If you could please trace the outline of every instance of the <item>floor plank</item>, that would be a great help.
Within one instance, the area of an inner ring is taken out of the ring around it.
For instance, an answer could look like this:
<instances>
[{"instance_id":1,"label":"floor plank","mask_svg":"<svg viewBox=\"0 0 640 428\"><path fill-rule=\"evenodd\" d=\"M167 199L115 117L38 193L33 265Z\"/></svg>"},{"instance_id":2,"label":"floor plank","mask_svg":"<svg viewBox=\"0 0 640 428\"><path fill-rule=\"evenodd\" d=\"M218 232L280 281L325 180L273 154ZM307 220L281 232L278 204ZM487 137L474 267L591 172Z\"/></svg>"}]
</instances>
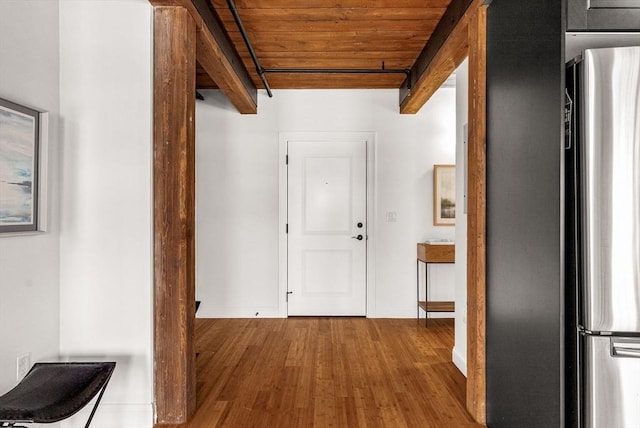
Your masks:
<instances>
[{"instance_id":1,"label":"floor plank","mask_svg":"<svg viewBox=\"0 0 640 428\"><path fill-rule=\"evenodd\" d=\"M450 360L453 343L453 320L432 319L426 329L423 323L410 319L338 318L241 319L198 319L196 323L197 377L198 408L194 417L187 425L156 425L157 428L272 427L482 427L473 422L464 405L466 380Z\"/></svg>"}]
</instances>

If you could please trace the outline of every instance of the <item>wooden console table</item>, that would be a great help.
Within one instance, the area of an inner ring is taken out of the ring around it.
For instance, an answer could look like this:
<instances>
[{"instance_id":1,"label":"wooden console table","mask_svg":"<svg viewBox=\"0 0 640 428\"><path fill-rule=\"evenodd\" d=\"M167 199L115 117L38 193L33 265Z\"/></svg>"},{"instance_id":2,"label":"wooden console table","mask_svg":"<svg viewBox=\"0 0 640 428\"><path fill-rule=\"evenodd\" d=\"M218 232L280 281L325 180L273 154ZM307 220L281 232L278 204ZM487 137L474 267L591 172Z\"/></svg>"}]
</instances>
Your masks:
<instances>
[{"instance_id":1,"label":"wooden console table","mask_svg":"<svg viewBox=\"0 0 640 428\"><path fill-rule=\"evenodd\" d=\"M455 244L451 243L417 243L416 277L418 306L417 311L417 316L419 319L420 309L425 310L425 326L428 326L428 312L455 312L455 302L451 301L428 301L428 267L430 263L455 263ZM420 262L425 263L425 301L420 301L420 293L419 266Z\"/></svg>"}]
</instances>

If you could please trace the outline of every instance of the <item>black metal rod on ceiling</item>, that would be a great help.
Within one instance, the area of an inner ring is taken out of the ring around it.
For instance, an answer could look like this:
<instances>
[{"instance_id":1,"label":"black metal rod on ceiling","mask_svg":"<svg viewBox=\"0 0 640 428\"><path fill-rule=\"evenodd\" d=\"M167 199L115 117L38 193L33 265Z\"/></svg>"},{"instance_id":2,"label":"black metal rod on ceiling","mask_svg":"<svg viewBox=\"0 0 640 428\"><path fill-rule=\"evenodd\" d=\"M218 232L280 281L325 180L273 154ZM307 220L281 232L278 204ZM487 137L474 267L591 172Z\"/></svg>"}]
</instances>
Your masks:
<instances>
[{"instance_id":1,"label":"black metal rod on ceiling","mask_svg":"<svg viewBox=\"0 0 640 428\"><path fill-rule=\"evenodd\" d=\"M232 14L254 64L257 72L266 90L269 97L273 96L270 88L264 74L269 73L307 74L398 74L403 73L407 78L407 89L411 90L411 69L386 69L383 61L381 69L345 69L323 68L272 68L266 69L260 66L257 56L252 46L238 13L234 0L227 0L228 6Z\"/></svg>"},{"instance_id":2,"label":"black metal rod on ceiling","mask_svg":"<svg viewBox=\"0 0 640 428\"><path fill-rule=\"evenodd\" d=\"M268 73L301 73L310 74L314 73L337 74L397 74L401 73L407 75L411 72L409 69L345 69L323 68L283 68L273 69L269 68L267 69L263 69L263 72Z\"/></svg>"},{"instance_id":3,"label":"black metal rod on ceiling","mask_svg":"<svg viewBox=\"0 0 640 428\"><path fill-rule=\"evenodd\" d=\"M240 18L234 0L227 0L227 3L236 23L251 57L254 64L257 72L266 90L269 97L273 96L270 88L266 79L264 75L264 69L260 65L254 50L248 38L247 33L244 27Z\"/></svg>"},{"instance_id":4,"label":"black metal rod on ceiling","mask_svg":"<svg viewBox=\"0 0 640 428\"><path fill-rule=\"evenodd\" d=\"M407 89L411 89L411 69L388 69L384 68L376 69L352 69L318 68L284 68L272 69L271 68L261 70L265 73L269 73L312 74L316 73L317 74L404 74L407 78Z\"/></svg>"}]
</instances>

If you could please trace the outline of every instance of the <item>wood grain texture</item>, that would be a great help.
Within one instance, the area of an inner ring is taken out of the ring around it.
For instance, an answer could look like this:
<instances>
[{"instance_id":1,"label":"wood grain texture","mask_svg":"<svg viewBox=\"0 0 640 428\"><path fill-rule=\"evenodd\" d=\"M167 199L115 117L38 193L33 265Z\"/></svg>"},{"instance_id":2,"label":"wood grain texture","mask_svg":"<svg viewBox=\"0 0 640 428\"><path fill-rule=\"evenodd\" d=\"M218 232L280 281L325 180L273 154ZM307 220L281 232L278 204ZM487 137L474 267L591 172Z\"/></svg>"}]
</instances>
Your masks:
<instances>
[{"instance_id":1,"label":"wood grain texture","mask_svg":"<svg viewBox=\"0 0 640 428\"><path fill-rule=\"evenodd\" d=\"M486 419L486 125L487 121L486 100L486 6L478 7L469 22L469 101L468 124L468 189L467 222L467 371L468 378L467 399L467 408L478 422L485 423Z\"/></svg>"},{"instance_id":2,"label":"wood grain texture","mask_svg":"<svg viewBox=\"0 0 640 428\"><path fill-rule=\"evenodd\" d=\"M451 28L442 31L447 35L438 35L434 33L433 42L439 45L433 48L429 46L430 40L421 54L424 59L418 58L412 69L413 88L409 91L401 89L400 98L400 113L405 114L416 114L420 109L439 88L445 80L449 77L468 55L469 40L468 29L470 19L485 0L472 0L468 7ZM469 0L462 0L458 3L466 4ZM444 41L437 41L445 36Z\"/></svg>"},{"instance_id":3,"label":"wood grain texture","mask_svg":"<svg viewBox=\"0 0 640 428\"><path fill-rule=\"evenodd\" d=\"M207 0L183 0L195 6L196 11L191 11L198 27L197 48L197 56L198 62L205 71L223 92L240 113L247 114L257 114L257 89L237 51L214 10L210 6Z\"/></svg>"},{"instance_id":4,"label":"wood grain texture","mask_svg":"<svg viewBox=\"0 0 640 428\"><path fill-rule=\"evenodd\" d=\"M304 2L289 0L242 0L235 3L262 68L381 68L384 61L386 68L396 68L389 63L400 63L400 68L410 68L445 12L451 0L317 0ZM267 80L272 88L398 88L404 79L405 75L360 75L358 79L335 74L324 74L319 78L313 75L277 76L268 73ZM261 82L230 12L226 0L210 0L257 87L263 87ZM289 57L288 66L269 65L269 58L284 57L293 51L298 55ZM369 53L369 64L363 67L359 57L363 51Z\"/></svg>"},{"instance_id":5,"label":"wood grain texture","mask_svg":"<svg viewBox=\"0 0 640 428\"><path fill-rule=\"evenodd\" d=\"M236 0L235 3L238 9L272 9L321 8L325 9L330 8L369 8L376 9L399 8L446 8L451 0L308 0L304 1L296 0ZM226 6L226 0L211 0L215 7L219 7Z\"/></svg>"},{"instance_id":6,"label":"wood grain texture","mask_svg":"<svg viewBox=\"0 0 640 428\"><path fill-rule=\"evenodd\" d=\"M395 19L386 19L381 18L374 20L303 20L299 21L287 19L274 20L270 20L268 29L264 27L264 22L253 20L248 22L242 21L249 34L266 33L311 32L362 32L360 31L381 33L388 32L417 32L423 34L427 37L435 28L438 23L438 19L407 19L403 20Z\"/></svg>"},{"instance_id":7,"label":"wood grain texture","mask_svg":"<svg viewBox=\"0 0 640 428\"><path fill-rule=\"evenodd\" d=\"M196 26L187 10L179 7L159 6L154 8L154 221L154 342L155 394L158 421L166 423L184 422L194 413L196 401L195 392L194 324L195 316L195 140L195 78Z\"/></svg>"},{"instance_id":8,"label":"wood grain texture","mask_svg":"<svg viewBox=\"0 0 640 428\"><path fill-rule=\"evenodd\" d=\"M311 58L308 52L292 51L282 52L265 52L260 54L260 63L265 68L343 68L347 61L351 68L362 68L379 69L383 67L380 58L384 58L384 64L387 69L405 69L411 67L411 60L406 60L412 53L407 51L363 51L354 52L316 52ZM337 75L328 80L326 74L308 75L297 75L267 74L270 86L277 89L290 87L307 88L348 88L355 87L386 88L399 86L405 78L405 74L365 75ZM241 54L243 60L250 60L248 54L244 50Z\"/></svg>"},{"instance_id":9,"label":"wood grain texture","mask_svg":"<svg viewBox=\"0 0 640 428\"><path fill-rule=\"evenodd\" d=\"M446 6L440 7L427 7L423 4L418 7L411 8L398 6L383 8L362 7L358 8L350 7L337 7L333 8L321 7L313 8L301 2L297 4L304 7L290 8L244 8L242 12L243 23L251 25L257 21L273 21L306 22L325 21L374 22L378 20L410 21L417 20L439 20L446 10ZM216 0L215 5L220 17L225 23L233 21L232 15L227 9L225 0L220 1Z\"/></svg>"},{"instance_id":10,"label":"wood grain texture","mask_svg":"<svg viewBox=\"0 0 640 428\"><path fill-rule=\"evenodd\" d=\"M208 0L148 0L155 6L169 6L182 7L188 11L195 23L197 30L197 58L199 66L200 75L197 80L198 88L209 89L220 88L238 111L244 114L257 114L257 90L251 79L243 61L239 58L238 53L226 33L214 11L208 7ZM207 74L208 78L202 75L203 72Z\"/></svg>"},{"instance_id":11,"label":"wood grain texture","mask_svg":"<svg viewBox=\"0 0 640 428\"><path fill-rule=\"evenodd\" d=\"M370 89L384 89L394 85L399 85L403 79L403 74L372 75L368 74L274 74L269 73L267 77L270 87L274 89L285 89L289 88L306 89L347 89L351 88Z\"/></svg>"},{"instance_id":12,"label":"wood grain texture","mask_svg":"<svg viewBox=\"0 0 640 428\"><path fill-rule=\"evenodd\" d=\"M172 428L260 427L478 427L464 408L465 378L451 362L451 351L453 344L453 320L432 319L428 330L417 320L402 320L351 318L291 318L287 319L197 319L198 411L188 424L176 425Z\"/></svg>"},{"instance_id":13,"label":"wood grain texture","mask_svg":"<svg viewBox=\"0 0 640 428\"><path fill-rule=\"evenodd\" d=\"M227 59L223 52L219 47L211 33L204 31L200 31L197 43L198 61L202 68L223 92L240 113L245 114L257 114L257 89L252 81L250 89L239 79L232 65Z\"/></svg>"},{"instance_id":14,"label":"wood grain texture","mask_svg":"<svg viewBox=\"0 0 640 428\"><path fill-rule=\"evenodd\" d=\"M467 55L469 56L469 97L468 190L467 275L467 316L468 320L467 333L467 371L468 375L467 408L478 422L484 423L486 419L486 217L486 19L486 7L481 0L474 0L426 69L418 79L417 88L401 103L401 113L416 113L444 81L458 66Z\"/></svg>"},{"instance_id":15,"label":"wood grain texture","mask_svg":"<svg viewBox=\"0 0 640 428\"><path fill-rule=\"evenodd\" d=\"M263 53L293 50L300 52L316 52L373 51L394 51L400 46L406 50L414 51L422 48L428 39L428 34L424 32L414 31L343 31L337 36L335 31L327 31L322 32L292 31L253 33L257 35L264 35L264 39L251 42L258 57ZM242 45L241 35L237 32L230 32L229 36L241 53L247 50Z\"/></svg>"},{"instance_id":16,"label":"wood grain texture","mask_svg":"<svg viewBox=\"0 0 640 428\"><path fill-rule=\"evenodd\" d=\"M199 63L196 63L196 88L201 89L219 89L218 85L214 82L210 75L205 71Z\"/></svg>"},{"instance_id":17,"label":"wood grain texture","mask_svg":"<svg viewBox=\"0 0 640 428\"><path fill-rule=\"evenodd\" d=\"M419 301L418 306L423 310L427 312L455 312L455 301Z\"/></svg>"},{"instance_id":18,"label":"wood grain texture","mask_svg":"<svg viewBox=\"0 0 640 428\"><path fill-rule=\"evenodd\" d=\"M428 263L455 263L455 244L440 244L418 243L417 246L417 256L418 260Z\"/></svg>"},{"instance_id":19,"label":"wood grain texture","mask_svg":"<svg viewBox=\"0 0 640 428\"><path fill-rule=\"evenodd\" d=\"M437 54L442 51L446 43L451 37L459 23L463 18L466 11L473 0L452 0L430 38L428 42L420 53L412 67L412 72L405 83L400 88L399 98L401 103L412 95L412 87L415 87L421 76L427 71L427 67L433 62Z\"/></svg>"}]
</instances>

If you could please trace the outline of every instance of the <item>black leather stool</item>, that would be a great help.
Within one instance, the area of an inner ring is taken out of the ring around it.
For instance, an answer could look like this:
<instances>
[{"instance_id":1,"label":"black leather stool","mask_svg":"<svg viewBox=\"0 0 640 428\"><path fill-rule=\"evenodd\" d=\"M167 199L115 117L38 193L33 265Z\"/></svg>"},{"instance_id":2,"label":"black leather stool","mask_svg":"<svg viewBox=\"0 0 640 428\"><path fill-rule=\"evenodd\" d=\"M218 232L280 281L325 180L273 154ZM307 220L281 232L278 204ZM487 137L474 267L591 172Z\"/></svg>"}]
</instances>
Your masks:
<instances>
[{"instance_id":1,"label":"black leather stool","mask_svg":"<svg viewBox=\"0 0 640 428\"><path fill-rule=\"evenodd\" d=\"M61 363L57 362L48 362L35 364L19 384L0 398L0 427L25 427L16 424L33 423L54 423L65 419L75 414L90 402L96 394L99 394L85 427L89 426L115 367L116 362L90 362L86 363L74 362Z\"/></svg>"}]
</instances>

